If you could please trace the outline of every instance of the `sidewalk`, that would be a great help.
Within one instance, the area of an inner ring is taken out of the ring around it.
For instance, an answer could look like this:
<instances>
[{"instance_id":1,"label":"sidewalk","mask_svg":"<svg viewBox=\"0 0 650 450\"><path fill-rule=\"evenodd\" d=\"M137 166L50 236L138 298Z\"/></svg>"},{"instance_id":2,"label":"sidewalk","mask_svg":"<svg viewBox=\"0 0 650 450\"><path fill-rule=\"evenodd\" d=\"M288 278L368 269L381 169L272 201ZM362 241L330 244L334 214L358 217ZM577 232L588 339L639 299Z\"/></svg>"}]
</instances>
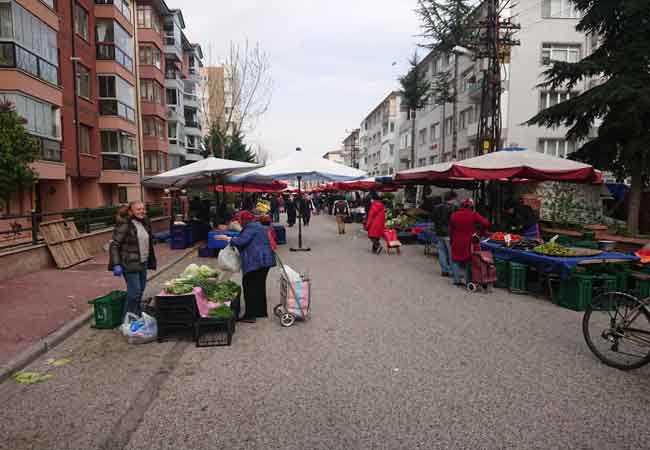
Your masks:
<instances>
[{"instance_id":1,"label":"sidewalk","mask_svg":"<svg viewBox=\"0 0 650 450\"><path fill-rule=\"evenodd\" d=\"M90 260L65 270L51 269L36 272L0 283L0 359L1 365L36 342L52 333L90 309L88 301L116 289L125 290L124 280L120 277L115 277L107 270L108 260L108 253L104 252L96 255ZM181 255L184 251L172 251L167 244L159 244L155 246L159 269Z\"/></svg>"}]
</instances>

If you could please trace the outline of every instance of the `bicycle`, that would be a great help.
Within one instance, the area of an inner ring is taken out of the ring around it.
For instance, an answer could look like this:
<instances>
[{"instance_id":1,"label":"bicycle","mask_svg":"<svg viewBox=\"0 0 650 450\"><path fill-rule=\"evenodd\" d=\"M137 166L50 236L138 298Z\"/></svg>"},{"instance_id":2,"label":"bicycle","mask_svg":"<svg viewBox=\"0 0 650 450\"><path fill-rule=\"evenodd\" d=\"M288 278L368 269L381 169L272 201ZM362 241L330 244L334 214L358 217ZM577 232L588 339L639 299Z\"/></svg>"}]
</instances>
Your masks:
<instances>
[{"instance_id":1,"label":"bicycle","mask_svg":"<svg viewBox=\"0 0 650 450\"><path fill-rule=\"evenodd\" d=\"M584 337L589 348L604 364L622 370L633 370L650 363L650 297L641 299L630 294L622 292L606 292L593 299L585 311L582 325Z\"/></svg>"}]
</instances>

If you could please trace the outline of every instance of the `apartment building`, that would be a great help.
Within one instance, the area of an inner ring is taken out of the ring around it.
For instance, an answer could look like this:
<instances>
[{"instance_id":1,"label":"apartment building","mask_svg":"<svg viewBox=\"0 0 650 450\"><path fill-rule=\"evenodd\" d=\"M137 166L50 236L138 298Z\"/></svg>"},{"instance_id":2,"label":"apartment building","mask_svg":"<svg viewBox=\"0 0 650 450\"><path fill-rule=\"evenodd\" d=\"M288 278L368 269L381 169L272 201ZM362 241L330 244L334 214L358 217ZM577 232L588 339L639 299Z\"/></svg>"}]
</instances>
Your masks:
<instances>
[{"instance_id":1,"label":"apartment building","mask_svg":"<svg viewBox=\"0 0 650 450\"><path fill-rule=\"evenodd\" d=\"M140 181L142 176L158 173L174 166L170 159L170 142L167 135L168 103L165 74L168 55L180 73L180 97L189 97L187 117L193 119L191 97L196 90L192 83L192 70L198 71L202 56L199 46L188 42L181 31L184 25L180 11L169 9L163 0L143 0L136 5L132 0L0 0L0 100L11 102L20 116L24 117L26 130L40 143L40 158L32 165L38 174L38 182L31 188L25 188L11 199L8 210L13 213L33 210L45 212L121 203L141 198L154 202L161 192L141 192ZM183 128L182 151L178 151L179 163L185 163L186 149L197 148L197 140L188 140ZM165 27L170 21L183 26L172 30L174 39L171 46L167 45L170 37ZM177 62L170 54L176 50L176 41L180 47ZM200 131L189 126L187 135L200 135ZM184 108L181 113L184 127L186 112Z\"/></svg>"},{"instance_id":2,"label":"apartment building","mask_svg":"<svg viewBox=\"0 0 650 450\"><path fill-rule=\"evenodd\" d=\"M344 164L350 167L359 168L360 139L360 129L355 129L344 139L343 144L344 148L343 150L344 160Z\"/></svg>"},{"instance_id":3,"label":"apartment building","mask_svg":"<svg viewBox=\"0 0 650 450\"><path fill-rule=\"evenodd\" d=\"M239 88L232 76L232 72L227 65L205 67L202 71L204 85L200 98L203 109L204 129L204 134L208 133L211 126L216 123L221 129L228 129L229 134L233 129L233 125L239 122L239 113L235 99L238 95Z\"/></svg>"},{"instance_id":4,"label":"apartment building","mask_svg":"<svg viewBox=\"0 0 650 450\"><path fill-rule=\"evenodd\" d=\"M535 115L541 108L555 104L572 95L576 95L579 91L551 91L537 87L542 78L542 72L555 60L575 62L580 59L589 51L585 35L574 30L580 18L569 0L522 0L511 4L503 13L504 18L510 16L522 27L515 37L521 41L521 45L512 48L509 57L504 61L502 73L502 140L501 145L522 147L561 157L565 157L576 149L576 143L565 140L566 128L551 129L522 125L525 121ZM439 72L446 72L453 78L455 58L458 58L459 69L456 125L457 135L457 159L464 159L475 155L480 109L482 80L485 63L466 53L441 53L434 50L421 60L420 66L432 81ZM416 167L451 160L452 154L454 125L452 104L436 105L432 103L416 114ZM400 170L409 166L410 154L411 120L404 120L399 129Z\"/></svg>"},{"instance_id":5,"label":"apartment building","mask_svg":"<svg viewBox=\"0 0 650 450\"><path fill-rule=\"evenodd\" d=\"M400 128L405 119L406 113L402 111L401 102L401 94L397 91L393 91L372 110L362 122L359 134L360 149L359 162L359 168L367 172L369 176L389 176L394 174L397 169L399 156L397 146Z\"/></svg>"}]
</instances>

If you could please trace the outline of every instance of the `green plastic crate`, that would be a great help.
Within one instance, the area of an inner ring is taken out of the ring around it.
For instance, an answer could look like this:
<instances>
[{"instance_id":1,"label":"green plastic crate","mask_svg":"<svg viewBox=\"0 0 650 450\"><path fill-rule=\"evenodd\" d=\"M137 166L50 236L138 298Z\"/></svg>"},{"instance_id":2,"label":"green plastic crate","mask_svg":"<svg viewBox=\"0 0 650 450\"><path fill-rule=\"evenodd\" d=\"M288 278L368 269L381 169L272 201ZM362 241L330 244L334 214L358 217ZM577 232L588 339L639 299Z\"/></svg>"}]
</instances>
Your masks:
<instances>
[{"instance_id":1,"label":"green plastic crate","mask_svg":"<svg viewBox=\"0 0 650 450\"><path fill-rule=\"evenodd\" d=\"M511 292L516 293L526 293L527 291L526 276L527 278L527 266L519 263L511 262L509 266L510 266L509 275L509 287Z\"/></svg>"},{"instance_id":2,"label":"green plastic crate","mask_svg":"<svg viewBox=\"0 0 650 450\"><path fill-rule=\"evenodd\" d=\"M561 281L560 285L559 300L558 302L560 306L577 311L584 311L591 302L593 290L593 281L594 277L592 275L575 273L567 280Z\"/></svg>"},{"instance_id":3,"label":"green plastic crate","mask_svg":"<svg viewBox=\"0 0 650 450\"><path fill-rule=\"evenodd\" d=\"M635 289L637 292L638 296L642 299L644 299L650 297L650 280L641 279L637 279L635 285Z\"/></svg>"},{"instance_id":4,"label":"green plastic crate","mask_svg":"<svg viewBox=\"0 0 650 450\"><path fill-rule=\"evenodd\" d=\"M560 245L566 246L570 246L573 242L573 240L571 237L564 235L559 235L555 242Z\"/></svg>"},{"instance_id":5,"label":"green plastic crate","mask_svg":"<svg viewBox=\"0 0 650 450\"><path fill-rule=\"evenodd\" d=\"M623 292L628 292L630 289L630 283L631 271L627 269L623 269L616 272L615 274L617 282L616 290Z\"/></svg>"},{"instance_id":6,"label":"green plastic crate","mask_svg":"<svg viewBox=\"0 0 650 450\"><path fill-rule=\"evenodd\" d=\"M122 324L122 316L127 293L124 291L113 291L107 295L91 300L87 302L93 306L93 313L91 321L91 327L99 329L112 329Z\"/></svg>"},{"instance_id":7,"label":"green plastic crate","mask_svg":"<svg viewBox=\"0 0 650 450\"><path fill-rule=\"evenodd\" d=\"M496 270L497 275L497 279L495 285L498 288L509 288L509 263L503 260L495 259L494 262Z\"/></svg>"},{"instance_id":8,"label":"green plastic crate","mask_svg":"<svg viewBox=\"0 0 650 450\"><path fill-rule=\"evenodd\" d=\"M583 231L582 238L580 238L584 241L594 241L596 238L596 233L593 231L585 231L584 233Z\"/></svg>"}]
</instances>

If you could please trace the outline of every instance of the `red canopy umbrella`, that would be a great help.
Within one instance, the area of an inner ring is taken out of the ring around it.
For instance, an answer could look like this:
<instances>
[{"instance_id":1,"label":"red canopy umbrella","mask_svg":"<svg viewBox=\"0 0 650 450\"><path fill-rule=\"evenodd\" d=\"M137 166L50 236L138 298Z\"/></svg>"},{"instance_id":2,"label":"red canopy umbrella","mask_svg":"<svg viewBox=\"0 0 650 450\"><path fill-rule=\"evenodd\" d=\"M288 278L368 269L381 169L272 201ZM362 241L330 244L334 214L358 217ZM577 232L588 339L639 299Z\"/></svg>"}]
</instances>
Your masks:
<instances>
[{"instance_id":1,"label":"red canopy umbrella","mask_svg":"<svg viewBox=\"0 0 650 450\"><path fill-rule=\"evenodd\" d=\"M226 193L278 193L283 191L287 186L286 182L274 181L269 184L249 183L221 185L216 186L210 186L209 189L212 193L216 190L218 192L224 192L224 188Z\"/></svg>"},{"instance_id":2,"label":"red canopy umbrella","mask_svg":"<svg viewBox=\"0 0 650 450\"><path fill-rule=\"evenodd\" d=\"M597 182L602 176L590 165L562 158L554 157L537 152L521 149L504 150L499 151L457 162L442 163L404 171L397 173L395 180L404 182L429 181L460 181L479 180L484 181L510 179L525 179L537 181L563 181L581 183L590 183Z\"/></svg>"},{"instance_id":3,"label":"red canopy umbrella","mask_svg":"<svg viewBox=\"0 0 650 450\"><path fill-rule=\"evenodd\" d=\"M389 192L393 192L399 189L399 186L391 182L378 182L373 178L366 178L366 179L354 181L334 183L335 187L339 190L344 191L366 191Z\"/></svg>"}]
</instances>

